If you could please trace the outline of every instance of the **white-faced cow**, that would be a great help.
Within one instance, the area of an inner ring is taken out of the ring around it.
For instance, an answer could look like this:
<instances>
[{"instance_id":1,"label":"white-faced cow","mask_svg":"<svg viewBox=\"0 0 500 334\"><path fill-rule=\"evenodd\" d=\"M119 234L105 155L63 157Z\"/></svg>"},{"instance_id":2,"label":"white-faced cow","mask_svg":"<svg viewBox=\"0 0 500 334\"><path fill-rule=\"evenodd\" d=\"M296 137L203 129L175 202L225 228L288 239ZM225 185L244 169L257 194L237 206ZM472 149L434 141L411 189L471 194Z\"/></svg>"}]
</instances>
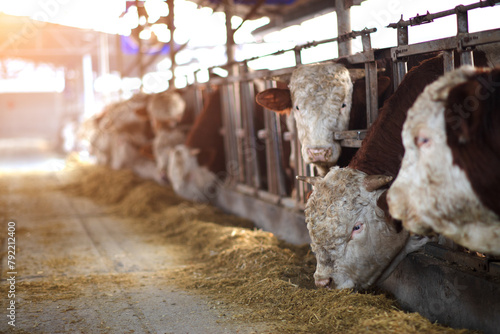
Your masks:
<instances>
[{"instance_id":1,"label":"white-faced cow","mask_svg":"<svg viewBox=\"0 0 500 334\"><path fill-rule=\"evenodd\" d=\"M180 145L184 143L186 138L186 134L182 130L178 129L168 129L162 128L156 132L152 147L153 155L154 155L157 167L160 177L164 181L168 181L168 159L170 152L175 146Z\"/></svg>"},{"instance_id":2,"label":"white-faced cow","mask_svg":"<svg viewBox=\"0 0 500 334\"><path fill-rule=\"evenodd\" d=\"M150 121L154 131L156 132L163 128L169 129L174 127L181 119L184 113L186 107L186 103L182 97L177 91L167 90L167 91L155 94L150 97L148 102L147 109Z\"/></svg>"},{"instance_id":3,"label":"white-faced cow","mask_svg":"<svg viewBox=\"0 0 500 334\"><path fill-rule=\"evenodd\" d=\"M147 95L143 94L136 94L130 99L108 105L104 109L99 115L95 115L84 123L81 130L81 136L85 138L89 141L89 151L96 157L99 164L109 165L116 169L129 167L129 162L133 157L128 157L131 150L136 151L153 139L153 134L150 127L146 111Z\"/></svg>"},{"instance_id":4,"label":"white-faced cow","mask_svg":"<svg viewBox=\"0 0 500 334\"><path fill-rule=\"evenodd\" d=\"M174 189L178 194L185 198L200 202L209 202L212 198L214 185L221 173L225 173L225 155L223 138L220 132L222 125L221 96L217 88L208 98L203 110L197 117L193 125L188 134L184 145L179 145L170 151L168 158L168 178Z\"/></svg>"},{"instance_id":5,"label":"white-faced cow","mask_svg":"<svg viewBox=\"0 0 500 334\"><path fill-rule=\"evenodd\" d=\"M268 109L280 113L293 113L296 122L298 137L302 147L301 151L304 161L315 165L321 175L325 175L330 167L335 165L341 154L340 143L334 140L333 132L347 130L349 126L351 111L354 104L364 104L363 113L366 108L365 85L359 85L359 94L353 93L353 82L365 75L364 71L359 69L348 70L343 64L333 63L323 63L301 66L294 70L289 81L289 89L274 88L266 90L258 94L256 99L259 104ZM378 77L379 95L383 95L389 88L391 80L387 77Z\"/></svg>"},{"instance_id":6,"label":"white-faced cow","mask_svg":"<svg viewBox=\"0 0 500 334\"><path fill-rule=\"evenodd\" d=\"M213 187L215 186L217 179L216 175L204 166L200 166L196 157L200 153L200 149L191 149L183 144L177 146L170 150L169 155L167 170L170 182L175 192L182 197L197 202L209 202L213 193Z\"/></svg>"},{"instance_id":7,"label":"white-faced cow","mask_svg":"<svg viewBox=\"0 0 500 334\"><path fill-rule=\"evenodd\" d=\"M450 238L459 244L476 251L500 255L500 69L475 68L466 66L447 74L426 88L409 111L403 130L403 138L405 153L400 172L389 192L389 204L391 215L402 220L405 227L414 233L425 234L433 231Z\"/></svg>"},{"instance_id":8,"label":"white-faced cow","mask_svg":"<svg viewBox=\"0 0 500 334\"><path fill-rule=\"evenodd\" d=\"M317 287L365 289L376 282L385 279L408 253L414 251L427 242L425 238L409 237L409 233L402 229L401 222L395 221L389 214L385 198L388 185L398 172L404 151L401 138L401 130L408 110L426 85L437 79L443 72L442 56L425 61L410 70L393 95L389 98L381 109L378 117L370 129L359 150L346 168L333 167L324 178L302 178L313 184L313 191L307 203L305 212L307 225L312 242L311 246L316 255L317 265L314 277Z\"/></svg>"}]
</instances>

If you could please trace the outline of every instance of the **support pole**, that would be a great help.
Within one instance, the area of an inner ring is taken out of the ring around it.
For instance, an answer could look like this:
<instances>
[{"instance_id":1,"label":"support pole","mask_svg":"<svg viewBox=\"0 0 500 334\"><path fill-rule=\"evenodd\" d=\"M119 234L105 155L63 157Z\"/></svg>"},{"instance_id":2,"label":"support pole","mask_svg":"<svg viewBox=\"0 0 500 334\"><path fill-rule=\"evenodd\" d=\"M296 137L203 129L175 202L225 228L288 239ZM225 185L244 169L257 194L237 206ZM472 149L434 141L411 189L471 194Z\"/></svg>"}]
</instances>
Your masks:
<instances>
[{"instance_id":1,"label":"support pole","mask_svg":"<svg viewBox=\"0 0 500 334\"><path fill-rule=\"evenodd\" d=\"M139 29L137 36L138 48L138 50L137 59L139 71L139 77L141 80L141 90L143 86L142 81L144 74L144 69L142 53L142 39L139 37L142 30L142 28L139 23L138 29ZM135 4L137 9L138 9L138 20L140 20L139 0L135 0Z\"/></svg>"},{"instance_id":2,"label":"support pole","mask_svg":"<svg viewBox=\"0 0 500 334\"><path fill-rule=\"evenodd\" d=\"M175 27L174 22L174 0L167 0L168 8L169 8L168 21L168 27L170 31L171 35L171 37L169 43L170 52L171 66L172 77L169 83L169 88L175 88L175 75L176 63L175 58L176 54L174 38Z\"/></svg>"},{"instance_id":3,"label":"support pole","mask_svg":"<svg viewBox=\"0 0 500 334\"><path fill-rule=\"evenodd\" d=\"M235 47L234 36L234 32L231 26L231 19L233 15L234 5L233 0L223 0L226 20L226 26L227 40L226 44L227 60L229 76L235 75L235 65L233 64L235 60L235 56L234 51Z\"/></svg>"},{"instance_id":4,"label":"support pole","mask_svg":"<svg viewBox=\"0 0 500 334\"><path fill-rule=\"evenodd\" d=\"M345 0L335 0L335 5L337 17L338 36L351 32L350 12L350 8L346 6ZM338 42L339 57L343 56L352 55L352 43L351 39L346 39Z\"/></svg>"}]
</instances>

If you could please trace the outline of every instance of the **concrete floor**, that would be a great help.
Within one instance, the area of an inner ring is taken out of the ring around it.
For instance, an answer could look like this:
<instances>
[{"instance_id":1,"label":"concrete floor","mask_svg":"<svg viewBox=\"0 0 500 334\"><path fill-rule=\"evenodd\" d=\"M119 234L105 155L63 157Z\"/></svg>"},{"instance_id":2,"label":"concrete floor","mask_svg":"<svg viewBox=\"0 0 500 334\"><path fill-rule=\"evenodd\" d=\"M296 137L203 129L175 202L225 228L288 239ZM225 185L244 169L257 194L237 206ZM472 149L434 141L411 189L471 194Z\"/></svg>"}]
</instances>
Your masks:
<instances>
[{"instance_id":1,"label":"concrete floor","mask_svg":"<svg viewBox=\"0 0 500 334\"><path fill-rule=\"evenodd\" d=\"M16 307L15 320L15 332L28 333L269 333L268 326L264 324L248 324L232 320L231 314L239 311L219 301L181 290L168 283L168 275L185 264L178 246L168 245L158 236L143 230L129 219L120 219L104 213L102 208L88 200L69 197L60 192L36 192L36 185L31 193L22 191L27 179L17 177L2 184L4 188L0 193L0 202L5 203L3 210L6 214L0 216L2 255L0 271L2 300L0 323L0 332L11 332L14 328L8 324L8 302L14 299ZM0 180L4 181L13 170L26 172L34 169L41 170L48 183L57 184L60 176L57 171L64 166L62 158L52 153L47 145L37 141L14 142L8 143L4 141L0 143ZM15 274L10 276L7 259L8 221L15 221L16 235ZM6 279L15 275L15 298L7 298L10 285Z\"/></svg>"}]
</instances>

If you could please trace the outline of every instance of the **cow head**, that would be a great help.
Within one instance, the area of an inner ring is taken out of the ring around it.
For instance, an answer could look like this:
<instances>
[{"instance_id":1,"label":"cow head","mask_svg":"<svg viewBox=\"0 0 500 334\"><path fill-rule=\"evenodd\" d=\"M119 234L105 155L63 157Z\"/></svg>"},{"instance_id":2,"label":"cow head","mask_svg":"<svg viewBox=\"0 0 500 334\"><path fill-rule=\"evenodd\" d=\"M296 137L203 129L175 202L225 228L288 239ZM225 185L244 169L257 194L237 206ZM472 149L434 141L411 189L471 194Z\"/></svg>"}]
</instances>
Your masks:
<instances>
[{"instance_id":1,"label":"cow head","mask_svg":"<svg viewBox=\"0 0 500 334\"><path fill-rule=\"evenodd\" d=\"M288 89L273 89L264 91L258 94L257 102L263 106L275 112L293 112L297 127L299 141L302 145L302 155L305 163L313 163L319 167L326 173L329 167L334 165L340 156L341 151L340 144L333 139L333 131L347 130L352 99L353 84L347 68L340 64L325 63L319 64L302 66L295 69L291 76Z\"/></svg>"},{"instance_id":2,"label":"cow head","mask_svg":"<svg viewBox=\"0 0 500 334\"><path fill-rule=\"evenodd\" d=\"M305 211L307 225L312 243L310 243L318 261L314 276L317 287L365 289L375 283L406 243L408 235L397 222L393 221L384 210L385 206L381 204L385 198L385 191L384 186L391 181L392 177L376 175L369 176L363 172L349 168L333 167L325 177L305 180L313 184L314 189L307 203Z\"/></svg>"},{"instance_id":3,"label":"cow head","mask_svg":"<svg viewBox=\"0 0 500 334\"><path fill-rule=\"evenodd\" d=\"M213 197L217 183L217 178L215 174L210 171L205 167L198 164L197 156L200 152L200 149L189 148L184 145L178 145L170 151L168 161L168 178L173 188L177 194L185 198L199 202L209 202Z\"/></svg>"},{"instance_id":4,"label":"cow head","mask_svg":"<svg viewBox=\"0 0 500 334\"><path fill-rule=\"evenodd\" d=\"M170 181L173 185L184 182L188 181L191 173L199 167L196 155L200 153L199 149L191 149L184 145L177 145L169 151L168 162L168 177Z\"/></svg>"},{"instance_id":5,"label":"cow head","mask_svg":"<svg viewBox=\"0 0 500 334\"><path fill-rule=\"evenodd\" d=\"M154 94L149 100L147 107L152 126L155 132L162 128L170 128L176 125L181 119L184 113L186 107L186 103L178 92L170 91L165 91L165 92Z\"/></svg>"},{"instance_id":6,"label":"cow head","mask_svg":"<svg viewBox=\"0 0 500 334\"><path fill-rule=\"evenodd\" d=\"M154 139L153 144L153 153L156 161L156 165L161 178L164 181L168 181L168 160L171 150L178 145L185 143L185 134L181 130L175 129L161 129L157 134Z\"/></svg>"},{"instance_id":7,"label":"cow head","mask_svg":"<svg viewBox=\"0 0 500 334\"><path fill-rule=\"evenodd\" d=\"M422 234L436 232L448 237L461 245L483 252L500 252L499 244L500 232L499 217L493 212L498 204L498 169L500 165L500 137L497 132L500 124L498 96L500 83L500 77L497 71L496 82L490 81L490 70L481 70L466 66L445 75L427 87L409 110L402 134L405 153L398 176L389 191L388 202L391 214L396 218L402 220L405 227L412 232ZM480 197L482 192L488 194L483 202ZM488 199L492 199L490 208L485 207Z\"/></svg>"},{"instance_id":8,"label":"cow head","mask_svg":"<svg viewBox=\"0 0 500 334\"><path fill-rule=\"evenodd\" d=\"M333 133L337 131L343 131L348 129L353 93L353 81L364 77L364 70L356 69L347 69L343 64L329 63L318 64L301 66L294 70L289 80L289 89L272 88L259 93L256 98L258 103L268 109L280 113L293 113L297 125L298 137L302 147L301 152L305 162L315 164L322 175L326 174L329 168L335 165L341 153L340 143L333 138ZM387 77L379 91L385 91L389 86ZM364 100L366 95L362 94Z\"/></svg>"}]
</instances>

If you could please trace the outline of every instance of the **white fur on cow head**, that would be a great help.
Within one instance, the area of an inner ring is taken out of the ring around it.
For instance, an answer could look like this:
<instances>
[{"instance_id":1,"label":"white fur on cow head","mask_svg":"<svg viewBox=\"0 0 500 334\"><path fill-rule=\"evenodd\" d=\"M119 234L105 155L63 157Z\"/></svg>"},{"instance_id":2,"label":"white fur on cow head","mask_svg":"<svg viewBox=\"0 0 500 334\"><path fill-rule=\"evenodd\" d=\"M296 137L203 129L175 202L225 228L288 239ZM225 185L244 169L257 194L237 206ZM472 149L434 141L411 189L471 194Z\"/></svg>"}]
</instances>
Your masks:
<instances>
[{"instance_id":1,"label":"white fur on cow head","mask_svg":"<svg viewBox=\"0 0 500 334\"><path fill-rule=\"evenodd\" d=\"M391 262L402 249L408 237L408 232L395 229L393 225L387 221L384 211L377 206L377 201L385 190L380 189L369 191L366 188L367 175L360 171L348 168L333 167L323 179L314 179L314 189L307 203L305 211L307 225L312 242L311 246L316 255L317 265L315 279L317 286L323 286L334 287L339 289L346 288L363 289L367 288L377 280Z\"/></svg>"},{"instance_id":2,"label":"white fur on cow head","mask_svg":"<svg viewBox=\"0 0 500 334\"><path fill-rule=\"evenodd\" d=\"M182 197L191 200L199 202L209 202L212 198L217 180L217 176L203 166L199 166L196 155L199 153L199 149L191 149L184 145L178 145L170 150L168 160L168 178L175 192Z\"/></svg>"},{"instance_id":3,"label":"white fur on cow head","mask_svg":"<svg viewBox=\"0 0 500 334\"><path fill-rule=\"evenodd\" d=\"M157 125L162 122L170 123L174 124L180 121L182 117L186 107L186 103L179 93L172 91L166 91L161 93L155 94L150 98L147 108L148 113L154 128L158 128L161 126Z\"/></svg>"},{"instance_id":4,"label":"white fur on cow head","mask_svg":"<svg viewBox=\"0 0 500 334\"><path fill-rule=\"evenodd\" d=\"M498 253L498 238L500 238L500 225L494 213L484 207L475 193L464 171L453 163L452 153L447 143L445 124L445 102L449 91L455 86L462 83L475 74L475 69L469 65L446 74L426 88L409 110L402 134L405 153L399 173L388 194L388 202L391 215L403 221L404 226L412 232L419 234L427 234L433 231L448 237L460 244L478 251L489 252L495 249Z\"/></svg>"},{"instance_id":5,"label":"white fur on cow head","mask_svg":"<svg viewBox=\"0 0 500 334\"><path fill-rule=\"evenodd\" d=\"M289 86L293 102L292 110L297 124L298 136L302 146L302 155L306 163L314 163L321 166L326 170L335 164L339 157L341 151L340 144L333 139L333 132L346 130L348 126L352 101L353 86L349 72L346 67L340 64L328 63L302 66L298 68L293 72ZM320 162L313 161L316 150L322 150Z\"/></svg>"},{"instance_id":6,"label":"white fur on cow head","mask_svg":"<svg viewBox=\"0 0 500 334\"><path fill-rule=\"evenodd\" d=\"M167 181L168 167L168 158L171 150L176 146L184 143L186 138L185 133L177 129L161 129L156 135L153 142L153 151L160 176L164 181Z\"/></svg>"}]
</instances>

